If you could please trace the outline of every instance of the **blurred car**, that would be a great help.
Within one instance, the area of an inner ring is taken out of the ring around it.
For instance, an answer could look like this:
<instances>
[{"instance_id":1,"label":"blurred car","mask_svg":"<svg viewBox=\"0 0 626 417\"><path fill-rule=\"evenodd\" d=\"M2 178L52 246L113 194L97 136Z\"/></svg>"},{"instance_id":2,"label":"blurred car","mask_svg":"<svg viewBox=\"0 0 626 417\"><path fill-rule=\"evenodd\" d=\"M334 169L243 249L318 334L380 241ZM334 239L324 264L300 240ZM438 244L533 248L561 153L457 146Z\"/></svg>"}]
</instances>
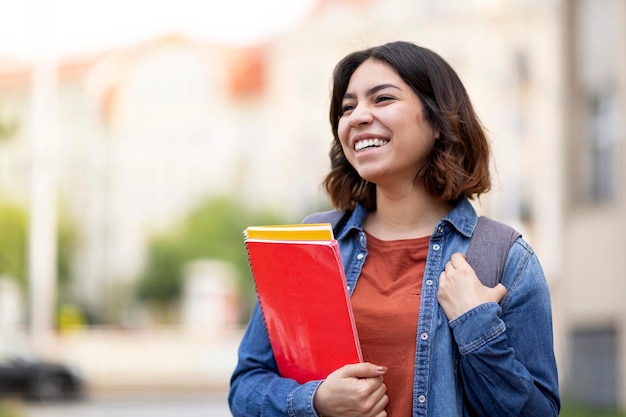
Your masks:
<instances>
[{"instance_id":1,"label":"blurred car","mask_svg":"<svg viewBox=\"0 0 626 417\"><path fill-rule=\"evenodd\" d=\"M78 400L84 395L84 382L78 371L72 367L65 364L44 360L36 356L32 352L17 344L11 344L0 339L0 398L10 396L18 396L27 400L40 401Z\"/></svg>"}]
</instances>

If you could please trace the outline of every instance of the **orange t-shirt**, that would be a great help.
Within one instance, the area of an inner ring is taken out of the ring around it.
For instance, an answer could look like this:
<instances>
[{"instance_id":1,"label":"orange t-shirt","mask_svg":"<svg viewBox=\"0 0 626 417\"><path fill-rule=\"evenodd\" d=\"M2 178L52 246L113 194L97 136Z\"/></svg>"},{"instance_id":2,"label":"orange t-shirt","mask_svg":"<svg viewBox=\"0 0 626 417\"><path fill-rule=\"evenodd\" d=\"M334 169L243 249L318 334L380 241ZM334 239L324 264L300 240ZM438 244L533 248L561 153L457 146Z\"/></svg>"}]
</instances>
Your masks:
<instances>
[{"instance_id":1,"label":"orange t-shirt","mask_svg":"<svg viewBox=\"0 0 626 417\"><path fill-rule=\"evenodd\" d=\"M387 411L389 417L410 417L412 413L414 370L417 328L422 283L429 241L429 236L413 239L390 241L384 241L367 234L367 244L368 256L362 270L351 299L357 329L365 361L389 367L383 378L389 399Z\"/></svg>"}]
</instances>

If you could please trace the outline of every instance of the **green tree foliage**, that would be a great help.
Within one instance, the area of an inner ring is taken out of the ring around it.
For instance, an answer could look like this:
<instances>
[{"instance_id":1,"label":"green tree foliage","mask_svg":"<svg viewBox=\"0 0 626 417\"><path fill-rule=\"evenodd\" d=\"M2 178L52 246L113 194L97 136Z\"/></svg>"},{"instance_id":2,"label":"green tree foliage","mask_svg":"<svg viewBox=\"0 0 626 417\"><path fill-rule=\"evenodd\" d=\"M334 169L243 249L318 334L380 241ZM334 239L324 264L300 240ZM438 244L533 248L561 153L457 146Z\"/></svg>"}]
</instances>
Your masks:
<instances>
[{"instance_id":1,"label":"green tree foliage","mask_svg":"<svg viewBox=\"0 0 626 417\"><path fill-rule=\"evenodd\" d=\"M4 399L0 398L0 417L25 417L25 413L24 413L22 405L18 400L12 399Z\"/></svg>"},{"instance_id":2,"label":"green tree foliage","mask_svg":"<svg viewBox=\"0 0 626 417\"><path fill-rule=\"evenodd\" d=\"M11 139L16 133L18 129L18 123L14 120L9 120L5 117L2 116L2 112L0 112L0 141ZM1 111L1 105L0 108Z\"/></svg>"},{"instance_id":3,"label":"green tree foliage","mask_svg":"<svg viewBox=\"0 0 626 417\"><path fill-rule=\"evenodd\" d=\"M69 220L69 216L62 210L57 223L57 237L58 241L57 252L57 273L59 288L59 298L68 298L65 294L69 291L69 287L73 280L73 261L77 240L77 231L73 223ZM60 303L65 300L59 299Z\"/></svg>"},{"instance_id":4,"label":"green tree foliage","mask_svg":"<svg viewBox=\"0 0 626 417\"><path fill-rule=\"evenodd\" d=\"M140 300L165 307L170 306L180 299L182 289L183 269L185 263L200 258L207 258L223 260L232 263L236 269L239 289L244 299L249 299L254 296L253 286L248 267L242 232L248 225L275 224L285 222L279 216L268 212L252 212L229 197L221 197L206 201L190 213L188 217L174 230L162 235L154 237L149 245L149 250L147 267L138 282L137 295Z\"/></svg>"},{"instance_id":5,"label":"green tree foliage","mask_svg":"<svg viewBox=\"0 0 626 417\"><path fill-rule=\"evenodd\" d=\"M566 399L563 402L561 412L559 415L562 417L626 417L626 410L610 410L612 409L600 410L591 408L583 406L574 401Z\"/></svg>"},{"instance_id":6,"label":"green tree foliage","mask_svg":"<svg viewBox=\"0 0 626 417\"><path fill-rule=\"evenodd\" d=\"M0 275L5 275L16 279L24 291L27 287L28 216L25 209L16 204L6 202L0 202ZM71 260L74 247L76 234L72 224L68 221L66 216L60 216L57 233L58 245L57 271L60 290L64 290L71 280Z\"/></svg>"},{"instance_id":7,"label":"green tree foliage","mask_svg":"<svg viewBox=\"0 0 626 417\"><path fill-rule=\"evenodd\" d=\"M22 287L26 287L27 219L26 212L20 207L16 205L8 203L0 203L0 275L6 275L14 278L18 280Z\"/></svg>"}]
</instances>

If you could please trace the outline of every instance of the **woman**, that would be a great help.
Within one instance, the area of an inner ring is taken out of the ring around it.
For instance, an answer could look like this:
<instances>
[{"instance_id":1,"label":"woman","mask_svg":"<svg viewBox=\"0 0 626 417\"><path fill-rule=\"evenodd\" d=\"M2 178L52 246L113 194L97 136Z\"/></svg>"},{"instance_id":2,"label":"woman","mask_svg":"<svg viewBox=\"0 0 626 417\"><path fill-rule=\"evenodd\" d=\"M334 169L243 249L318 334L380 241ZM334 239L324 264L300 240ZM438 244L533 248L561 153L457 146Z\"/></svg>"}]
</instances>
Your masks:
<instances>
[{"instance_id":1,"label":"woman","mask_svg":"<svg viewBox=\"0 0 626 417\"><path fill-rule=\"evenodd\" d=\"M478 217L468 201L490 190L489 143L463 86L455 72L441 57L429 50L406 42L396 42L348 54L336 67L329 115L334 138L330 155L333 167L323 183L335 207L346 213L334 232L340 245L351 301L365 362L347 365L331 373L325 380L301 384L279 377L259 308L255 310L239 349L239 362L232 376L229 402L234 416L431 416L438 417L461 416L557 416L560 408L554 352L549 291L540 263L529 245L519 237L509 250L500 284L493 288L483 286L464 256Z\"/></svg>"}]
</instances>

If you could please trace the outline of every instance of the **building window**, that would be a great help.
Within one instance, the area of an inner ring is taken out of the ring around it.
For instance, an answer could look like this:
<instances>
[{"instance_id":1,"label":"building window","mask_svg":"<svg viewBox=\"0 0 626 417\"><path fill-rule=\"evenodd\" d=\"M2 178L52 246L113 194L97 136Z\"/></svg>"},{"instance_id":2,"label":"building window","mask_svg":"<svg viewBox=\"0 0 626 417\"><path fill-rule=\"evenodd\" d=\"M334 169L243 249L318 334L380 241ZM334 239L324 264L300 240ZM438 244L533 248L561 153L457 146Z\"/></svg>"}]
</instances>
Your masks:
<instances>
[{"instance_id":1,"label":"building window","mask_svg":"<svg viewBox=\"0 0 626 417\"><path fill-rule=\"evenodd\" d=\"M570 30L572 58L571 62L572 74L572 115L568 122L572 128L569 140L573 156L569 169L569 185L575 202L584 204L613 202L618 200L620 187L621 145L624 134L624 106L621 100L623 85L625 38L623 17L626 12L623 0L577 0L571 3L572 9Z\"/></svg>"},{"instance_id":2,"label":"building window","mask_svg":"<svg viewBox=\"0 0 626 417\"><path fill-rule=\"evenodd\" d=\"M590 182L589 197L595 201L611 201L617 197L619 172L619 142L621 134L621 110L619 104L619 98L617 94L617 89L609 86L592 93L587 101L588 123L589 128L586 134L590 158Z\"/></svg>"},{"instance_id":3,"label":"building window","mask_svg":"<svg viewBox=\"0 0 626 417\"><path fill-rule=\"evenodd\" d=\"M619 368L617 344L618 336L614 327L600 327L598 328L586 328L576 329L571 332L569 338L570 366L570 372L564 388L566 397L587 407L595 409L614 409L618 402L618 373Z\"/></svg>"}]
</instances>

